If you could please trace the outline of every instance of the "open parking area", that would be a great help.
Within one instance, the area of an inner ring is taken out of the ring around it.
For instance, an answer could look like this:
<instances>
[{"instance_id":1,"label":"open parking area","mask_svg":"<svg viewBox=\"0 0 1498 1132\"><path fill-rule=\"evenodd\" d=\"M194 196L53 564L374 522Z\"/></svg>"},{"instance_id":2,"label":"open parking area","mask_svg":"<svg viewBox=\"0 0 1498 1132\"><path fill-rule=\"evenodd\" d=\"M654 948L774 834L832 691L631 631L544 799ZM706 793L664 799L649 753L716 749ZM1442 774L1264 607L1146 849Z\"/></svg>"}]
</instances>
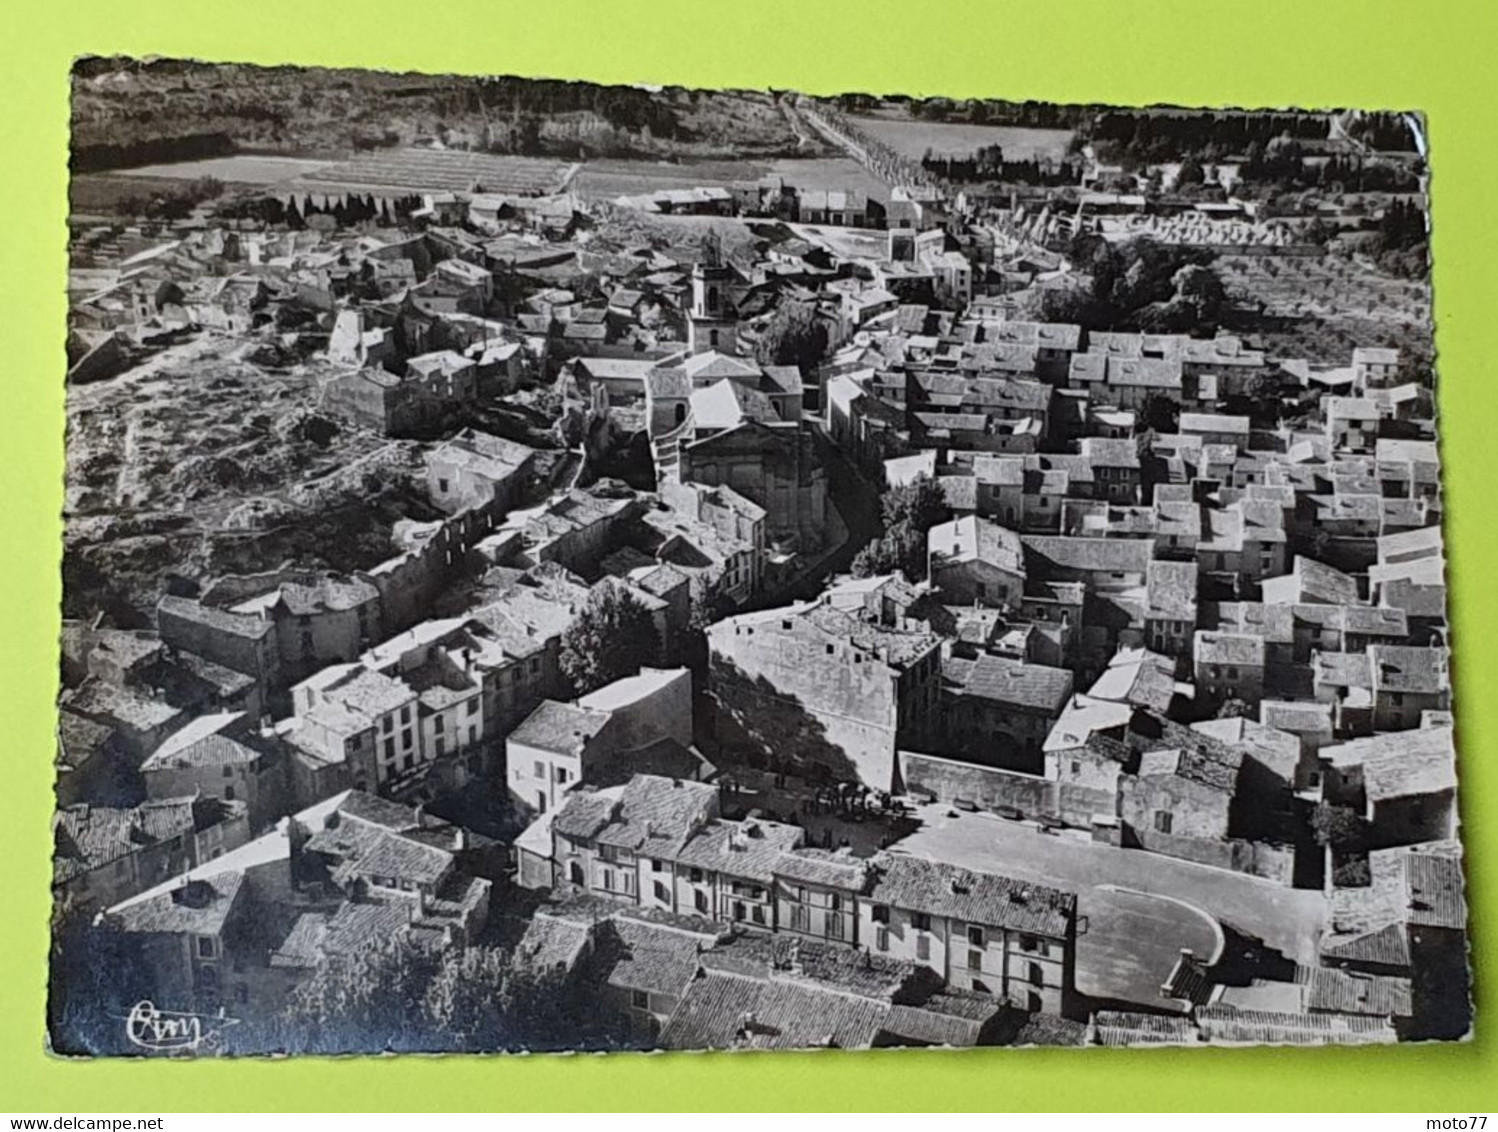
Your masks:
<instances>
[{"instance_id":1,"label":"open parking area","mask_svg":"<svg viewBox=\"0 0 1498 1132\"><path fill-rule=\"evenodd\" d=\"M1054 886L1078 893L1080 914L1098 917L1088 934L1103 937L1119 931L1136 946L1157 947L1173 961L1181 947L1198 947L1199 935L1182 925L1195 922L1160 909L1114 899L1116 890L1165 897L1196 908L1242 933L1262 939L1270 947L1301 963L1315 963L1315 941L1326 920L1327 902L1320 891L1289 888L1258 878L1138 850L1126 850L1065 835L1042 833L1027 823L1013 822L987 813L961 813L939 803L918 808L919 828L892 847L896 851ZM1160 924L1146 935L1129 922L1140 914L1160 918ZM1179 938L1160 938L1166 931L1178 933Z\"/></svg>"}]
</instances>

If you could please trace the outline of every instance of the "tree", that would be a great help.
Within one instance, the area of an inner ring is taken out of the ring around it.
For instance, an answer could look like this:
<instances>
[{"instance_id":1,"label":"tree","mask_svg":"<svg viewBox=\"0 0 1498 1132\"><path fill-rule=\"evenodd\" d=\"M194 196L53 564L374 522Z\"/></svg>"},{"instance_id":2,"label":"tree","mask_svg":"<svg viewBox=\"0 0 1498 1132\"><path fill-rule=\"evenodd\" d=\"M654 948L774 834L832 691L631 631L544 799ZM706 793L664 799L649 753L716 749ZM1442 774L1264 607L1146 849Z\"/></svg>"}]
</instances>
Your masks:
<instances>
[{"instance_id":1,"label":"tree","mask_svg":"<svg viewBox=\"0 0 1498 1132\"><path fill-rule=\"evenodd\" d=\"M424 996L436 970L438 959L415 946L405 934L383 938L371 946L346 956L330 957L290 994L282 1019L286 1034L312 1052L343 1052L381 1050L433 1050L443 1048L424 1009Z\"/></svg>"},{"instance_id":2,"label":"tree","mask_svg":"<svg viewBox=\"0 0 1498 1132\"><path fill-rule=\"evenodd\" d=\"M1160 433L1173 433L1177 431L1181 404L1173 398L1159 393L1151 393L1146 397L1140 412L1139 419L1144 428Z\"/></svg>"},{"instance_id":3,"label":"tree","mask_svg":"<svg viewBox=\"0 0 1498 1132\"><path fill-rule=\"evenodd\" d=\"M811 304L796 302L788 302L780 305L771 315L755 347L755 359L762 365L795 365L806 371L820 363L828 347L828 331Z\"/></svg>"},{"instance_id":4,"label":"tree","mask_svg":"<svg viewBox=\"0 0 1498 1132\"><path fill-rule=\"evenodd\" d=\"M884 534L868 543L855 558L850 568L855 577L871 577L901 570L911 580L924 578L927 571L927 534L932 527L947 520L951 514L942 489L934 479L922 477L886 492L881 501Z\"/></svg>"},{"instance_id":5,"label":"tree","mask_svg":"<svg viewBox=\"0 0 1498 1132\"><path fill-rule=\"evenodd\" d=\"M1358 887L1367 887L1371 882L1371 869L1367 857L1357 856L1335 865L1333 872L1333 883L1337 888Z\"/></svg>"},{"instance_id":6,"label":"tree","mask_svg":"<svg viewBox=\"0 0 1498 1132\"><path fill-rule=\"evenodd\" d=\"M926 572L925 556L926 542L925 532L917 532L907 523L903 522L887 529L883 535L869 542L855 557L849 569L856 578L874 577L899 571L911 579L923 578Z\"/></svg>"},{"instance_id":7,"label":"tree","mask_svg":"<svg viewBox=\"0 0 1498 1132\"><path fill-rule=\"evenodd\" d=\"M1363 849L1366 838L1366 822L1353 807L1320 802L1312 813L1311 824L1317 844L1330 847L1338 853L1352 853Z\"/></svg>"},{"instance_id":8,"label":"tree","mask_svg":"<svg viewBox=\"0 0 1498 1132\"><path fill-rule=\"evenodd\" d=\"M1173 302L1186 305L1196 322L1212 322L1217 319L1226 296L1225 288L1217 274L1208 267L1197 264L1189 264L1176 271L1172 278L1174 293Z\"/></svg>"},{"instance_id":9,"label":"tree","mask_svg":"<svg viewBox=\"0 0 1498 1132\"><path fill-rule=\"evenodd\" d=\"M625 676L636 674L642 666L657 661L662 644L650 611L623 585L611 580L602 583L593 589L583 610L562 636L559 664L575 695L584 695Z\"/></svg>"},{"instance_id":10,"label":"tree","mask_svg":"<svg viewBox=\"0 0 1498 1132\"><path fill-rule=\"evenodd\" d=\"M1243 718L1249 718L1254 714L1251 706L1241 698L1231 697L1222 702L1217 709L1216 719Z\"/></svg>"},{"instance_id":11,"label":"tree","mask_svg":"<svg viewBox=\"0 0 1498 1132\"><path fill-rule=\"evenodd\" d=\"M923 536L932 527L949 519L950 513L943 490L937 481L926 476L921 476L910 483L899 486L885 493L881 501L884 524L887 530L905 523Z\"/></svg>"}]
</instances>

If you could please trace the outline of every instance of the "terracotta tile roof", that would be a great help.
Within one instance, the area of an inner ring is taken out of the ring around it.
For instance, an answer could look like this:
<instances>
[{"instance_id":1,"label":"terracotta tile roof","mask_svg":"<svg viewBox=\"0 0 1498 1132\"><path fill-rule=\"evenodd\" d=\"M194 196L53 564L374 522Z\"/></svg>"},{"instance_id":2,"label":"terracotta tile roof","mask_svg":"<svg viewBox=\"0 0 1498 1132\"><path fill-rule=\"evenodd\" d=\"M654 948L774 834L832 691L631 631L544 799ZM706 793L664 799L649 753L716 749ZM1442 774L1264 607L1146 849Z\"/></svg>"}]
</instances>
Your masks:
<instances>
[{"instance_id":1,"label":"terracotta tile roof","mask_svg":"<svg viewBox=\"0 0 1498 1132\"><path fill-rule=\"evenodd\" d=\"M872 1045L888 1016L890 1004L793 983L759 980L730 974L710 973L692 983L660 1035L659 1044L666 1049L755 1049L864 1048Z\"/></svg>"},{"instance_id":2,"label":"terracotta tile roof","mask_svg":"<svg viewBox=\"0 0 1498 1132\"><path fill-rule=\"evenodd\" d=\"M1306 1009L1313 1011L1349 1014L1366 1014L1387 1017L1410 1017L1412 1010L1411 980L1397 977L1371 975L1327 968L1315 968L1310 971L1305 993Z\"/></svg>"},{"instance_id":3,"label":"terracotta tile roof","mask_svg":"<svg viewBox=\"0 0 1498 1132\"><path fill-rule=\"evenodd\" d=\"M1340 768L1362 767L1366 796L1372 802L1452 791L1456 786L1456 755L1451 727L1431 727L1370 736L1323 748L1321 756Z\"/></svg>"},{"instance_id":4,"label":"terracotta tile roof","mask_svg":"<svg viewBox=\"0 0 1498 1132\"><path fill-rule=\"evenodd\" d=\"M1029 663L984 653L969 665L951 669L955 673L961 670L961 678L956 681L956 688L962 695L1038 711L1050 716L1059 715L1069 699L1073 689L1073 676L1070 670Z\"/></svg>"},{"instance_id":5,"label":"terracotta tile roof","mask_svg":"<svg viewBox=\"0 0 1498 1132\"><path fill-rule=\"evenodd\" d=\"M117 808L79 804L60 809L53 824L56 847L54 858L54 883L62 883L74 877L158 844L192 832L195 827L194 798L186 797L145 802L133 808Z\"/></svg>"},{"instance_id":6,"label":"terracotta tile roof","mask_svg":"<svg viewBox=\"0 0 1498 1132\"><path fill-rule=\"evenodd\" d=\"M1038 1012L1030 1015L1016 1033L1011 1043L1012 1046L1073 1047L1086 1045L1088 1028L1086 1023L1043 1012Z\"/></svg>"},{"instance_id":7,"label":"terracotta tile roof","mask_svg":"<svg viewBox=\"0 0 1498 1132\"><path fill-rule=\"evenodd\" d=\"M679 998L698 973L700 953L718 941L719 931L700 932L617 914L601 925L598 931L598 948L602 963L609 969L605 979L610 986Z\"/></svg>"},{"instance_id":8,"label":"terracotta tile roof","mask_svg":"<svg viewBox=\"0 0 1498 1132\"><path fill-rule=\"evenodd\" d=\"M1061 938L1067 935L1076 912L1076 895L1062 890L986 873L979 873L944 863L891 853L881 853L872 859L874 882L867 897L871 902L995 928Z\"/></svg>"},{"instance_id":9,"label":"terracotta tile roof","mask_svg":"<svg viewBox=\"0 0 1498 1132\"><path fill-rule=\"evenodd\" d=\"M1193 1044L1201 1040L1200 1033L1190 1019L1183 1016L1113 1011L1097 1011L1092 1017L1091 1029L1095 1044L1111 1047L1139 1045L1168 1045Z\"/></svg>"},{"instance_id":10,"label":"terracotta tile roof","mask_svg":"<svg viewBox=\"0 0 1498 1132\"><path fill-rule=\"evenodd\" d=\"M197 935L217 935L222 931L231 913L241 898L245 876L242 871L229 871L204 878L185 879L169 890L135 901L120 905L106 913L108 923L118 930L133 933L187 933Z\"/></svg>"},{"instance_id":11,"label":"terracotta tile roof","mask_svg":"<svg viewBox=\"0 0 1498 1132\"><path fill-rule=\"evenodd\" d=\"M755 819L733 822L714 819L690 838L675 857L677 863L769 885L785 853L797 847L805 836L801 827Z\"/></svg>"},{"instance_id":12,"label":"terracotta tile roof","mask_svg":"<svg viewBox=\"0 0 1498 1132\"><path fill-rule=\"evenodd\" d=\"M544 907L536 912L514 950L516 958L538 974L568 973L575 969L591 942L593 926L590 922L579 922L564 916L557 916Z\"/></svg>"},{"instance_id":13,"label":"terracotta tile roof","mask_svg":"<svg viewBox=\"0 0 1498 1132\"><path fill-rule=\"evenodd\" d=\"M1244 1044L1291 1044L1300 1045L1393 1043L1398 1037L1388 1019L1363 1015L1335 1014L1305 1014L1270 1011L1238 1010L1224 1006L1203 1006L1194 1011L1196 1022L1205 1040L1217 1043Z\"/></svg>"},{"instance_id":14,"label":"terracotta tile roof","mask_svg":"<svg viewBox=\"0 0 1498 1132\"><path fill-rule=\"evenodd\" d=\"M742 975L759 979L781 979L789 981L807 981L826 989L887 1001L925 980L924 969L913 963L882 956L855 947L790 936L747 932L726 939L700 957L704 971Z\"/></svg>"},{"instance_id":15,"label":"terracotta tile roof","mask_svg":"<svg viewBox=\"0 0 1498 1132\"><path fill-rule=\"evenodd\" d=\"M578 755L608 722L611 716L608 712L597 711L571 704L548 700L541 703L511 734L507 742L521 744L548 751Z\"/></svg>"}]
</instances>

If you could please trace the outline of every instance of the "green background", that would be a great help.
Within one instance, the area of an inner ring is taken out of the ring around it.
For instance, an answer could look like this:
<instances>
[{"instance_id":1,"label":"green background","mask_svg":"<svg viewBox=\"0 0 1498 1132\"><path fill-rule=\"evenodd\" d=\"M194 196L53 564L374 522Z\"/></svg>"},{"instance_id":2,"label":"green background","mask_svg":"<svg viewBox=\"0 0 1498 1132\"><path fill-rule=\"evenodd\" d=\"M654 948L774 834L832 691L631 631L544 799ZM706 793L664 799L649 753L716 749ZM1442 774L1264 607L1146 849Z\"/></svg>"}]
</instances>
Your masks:
<instances>
[{"instance_id":1,"label":"green background","mask_svg":"<svg viewBox=\"0 0 1498 1132\"><path fill-rule=\"evenodd\" d=\"M253 4L159 0L11 3L0 40L4 64L0 121L0 308L4 322L0 368L0 515L4 515L0 656L4 786L0 790L0 940L0 1110L58 1113L284 1109L451 1110L588 1108L779 1109L1373 1109L1480 1113L1495 1094L1498 1046L1487 1017L1498 871L1491 867L1498 788L1498 703L1485 695L1498 676L1498 644L1486 635L1498 621L1498 400L1493 346L1498 113L1492 82L1498 15L1494 0L1306 0L1233 3L1090 0L972 3L798 0L572 2L489 0L258 0ZM1144 104L1412 108L1427 112L1433 163L1435 302L1454 628L1457 727L1479 997L1476 1040L1463 1046L1309 1050L1018 1051L619 1055L252 1061L69 1063L43 1053L53 695L56 689L63 419L66 132L69 60L76 55L114 53L678 84Z\"/></svg>"}]
</instances>

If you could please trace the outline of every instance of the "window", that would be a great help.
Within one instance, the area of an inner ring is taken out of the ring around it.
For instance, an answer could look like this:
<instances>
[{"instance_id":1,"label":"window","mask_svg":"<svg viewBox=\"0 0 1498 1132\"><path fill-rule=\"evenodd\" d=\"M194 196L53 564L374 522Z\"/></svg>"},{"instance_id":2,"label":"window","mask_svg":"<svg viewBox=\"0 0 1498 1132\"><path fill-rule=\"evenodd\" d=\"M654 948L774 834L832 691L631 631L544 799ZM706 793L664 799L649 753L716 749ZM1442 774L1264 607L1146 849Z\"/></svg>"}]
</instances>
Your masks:
<instances>
[{"instance_id":1,"label":"window","mask_svg":"<svg viewBox=\"0 0 1498 1132\"><path fill-rule=\"evenodd\" d=\"M1021 950L1027 952L1036 952L1041 950L1041 945L1039 940L1036 936L1028 934L1021 934L1019 938L1020 946Z\"/></svg>"},{"instance_id":2,"label":"window","mask_svg":"<svg viewBox=\"0 0 1498 1132\"><path fill-rule=\"evenodd\" d=\"M409 729L402 734L402 749L410 749L413 745L413 734Z\"/></svg>"},{"instance_id":3,"label":"window","mask_svg":"<svg viewBox=\"0 0 1498 1132\"><path fill-rule=\"evenodd\" d=\"M763 906L759 905L754 905L751 909L751 918L755 924L765 925L765 912Z\"/></svg>"},{"instance_id":4,"label":"window","mask_svg":"<svg viewBox=\"0 0 1498 1132\"><path fill-rule=\"evenodd\" d=\"M884 927L879 927L875 933L875 945L877 950L886 952L889 948L889 933L888 929Z\"/></svg>"},{"instance_id":5,"label":"window","mask_svg":"<svg viewBox=\"0 0 1498 1132\"><path fill-rule=\"evenodd\" d=\"M1070 767L1070 771L1072 775L1079 775L1081 770L1081 765L1079 760L1071 760Z\"/></svg>"},{"instance_id":6,"label":"window","mask_svg":"<svg viewBox=\"0 0 1498 1132\"><path fill-rule=\"evenodd\" d=\"M223 798L227 801L235 801L235 790L233 784L224 786Z\"/></svg>"},{"instance_id":7,"label":"window","mask_svg":"<svg viewBox=\"0 0 1498 1132\"><path fill-rule=\"evenodd\" d=\"M741 901L733 901L733 919L736 921L743 921L746 917L746 905Z\"/></svg>"},{"instance_id":8,"label":"window","mask_svg":"<svg viewBox=\"0 0 1498 1132\"><path fill-rule=\"evenodd\" d=\"M690 871L690 881L693 883L701 883L703 880L703 869L694 867Z\"/></svg>"},{"instance_id":9,"label":"window","mask_svg":"<svg viewBox=\"0 0 1498 1132\"><path fill-rule=\"evenodd\" d=\"M400 716L400 720L403 725L411 723L411 710L409 706L401 708Z\"/></svg>"},{"instance_id":10,"label":"window","mask_svg":"<svg viewBox=\"0 0 1498 1132\"><path fill-rule=\"evenodd\" d=\"M844 938L844 925L843 918L839 915L829 915L826 919L827 934L830 938L840 940Z\"/></svg>"},{"instance_id":11,"label":"window","mask_svg":"<svg viewBox=\"0 0 1498 1132\"><path fill-rule=\"evenodd\" d=\"M931 927L930 916L924 913L912 913L912 926L919 931L929 931Z\"/></svg>"},{"instance_id":12,"label":"window","mask_svg":"<svg viewBox=\"0 0 1498 1132\"><path fill-rule=\"evenodd\" d=\"M583 870L579 862L574 861L569 864L569 878L572 884L581 886L585 883Z\"/></svg>"},{"instance_id":13,"label":"window","mask_svg":"<svg viewBox=\"0 0 1498 1132\"><path fill-rule=\"evenodd\" d=\"M558 784L564 784L568 782L569 777L569 773L566 768L557 766L555 776Z\"/></svg>"},{"instance_id":14,"label":"window","mask_svg":"<svg viewBox=\"0 0 1498 1132\"><path fill-rule=\"evenodd\" d=\"M388 733L392 731L394 726L394 718L388 715L382 718L382 731Z\"/></svg>"},{"instance_id":15,"label":"window","mask_svg":"<svg viewBox=\"0 0 1498 1132\"><path fill-rule=\"evenodd\" d=\"M666 885L659 881L655 881L653 888L654 896L657 901L668 904L670 903L670 892Z\"/></svg>"},{"instance_id":16,"label":"window","mask_svg":"<svg viewBox=\"0 0 1498 1132\"><path fill-rule=\"evenodd\" d=\"M1154 823L1156 831L1165 834L1170 834L1172 830L1173 820L1173 815L1170 811L1156 810L1154 818Z\"/></svg>"},{"instance_id":17,"label":"window","mask_svg":"<svg viewBox=\"0 0 1498 1132\"><path fill-rule=\"evenodd\" d=\"M1039 963L1029 963L1029 982L1037 986L1043 986L1045 982L1044 978L1043 969Z\"/></svg>"},{"instance_id":18,"label":"window","mask_svg":"<svg viewBox=\"0 0 1498 1132\"><path fill-rule=\"evenodd\" d=\"M981 970L983 953L978 950L969 950L967 958L967 965L969 970Z\"/></svg>"},{"instance_id":19,"label":"window","mask_svg":"<svg viewBox=\"0 0 1498 1132\"><path fill-rule=\"evenodd\" d=\"M388 739L384 741L383 748L385 759L392 760L395 756L394 739Z\"/></svg>"},{"instance_id":20,"label":"window","mask_svg":"<svg viewBox=\"0 0 1498 1132\"><path fill-rule=\"evenodd\" d=\"M698 913L707 914L709 910L709 903L707 894L699 890L694 893L694 905Z\"/></svg>"},{"instance_id":21,"label":"window","mask_svg":"<svg viewBox=\"0 0 1498 1132\"><path fill-rule=\"evenodd\" d=\"M444 717L440 715L434 716L434 732L438 733L442 733L444 729Z\"/></svg>"},{"instance_id":22,"label":"window","mask_svg":"<svg viewBox=\"0 0 1498 1132\"><path fill-rule=\"evenodd\" d=\"M967 938L969 943L972 947L981 948L985 946L985 940L984 931L982 927L978 925L969 925L967 929Z\"/></svg>"},{"instance_id":23,"label":"window","mask_svg":"<svg viewBox=\"0 0 1498 1132\"><path fill-rule=\"evenodd\" d=\"M890 909L888 905L877 904L872 906L871 911L871 918L874 923L881 924L888 924L890 921Z\"/></svg>"},{"instance_id":24,"label":"window","mask_svg":"<svg viewBox=\"0 0 1498 1132\"><path fill-rule=\"evenodd\" d=\"M602 871L602 886L605 891L613 892L614 888L614 871L610 868L604 868Z\"/></svg>"},{"instance_id":25,"label":"window","mask_svg":"<svg viewBox=\"0 0 1498 1132\"><path fill-rule=\"evenodd\" d=\"M438 483L439 489L439 493L446 494L449 489L449 481L444 478L439 478Z\"/></svg>"},{"instance_id":26,"label":"window","mask_svg":"<svg viewBox=\"0 0 1498 1132\"><path fill-rule=\"evenodd\" d=\"M636 1009L647 1010L649 1006L649 996L648 992L640 990L633 990L631 993L631 1004Z\"/></svg>"},{"instance_id":27,"label":"window","mask_svg":"<svg viewBox=\"0 0 1498 1132\"><path fill-rule=\"evenodd\" d=\"M200 958L214 958L216 955L216 941L211 937L199 937L197 941L197 953Z\"/></svg>"},{"instance_id":28,"label":"window","mask_svg":"<svg viewBox=\"0 0 1498 1132\"><path fill-rule=\"evenodd\" d=\"M533 777L539 779L544 779L547 777L546 770L546 764L538 760L533 762Z\"/></svg>"},{"instance_id":29,"label":"window","mask_svg":"<svg viewBox=\"0 0 1498 1132\"><path fill-rule=\"evenodd\" d=\"M479 698L475 697L468 701L466 709L466 713L471 716L478 713L480 706Z\"/></svg>"},{"instance_id":30,"label":"window","mask_svg":"<svg viewBox=\"0 0 1498 1132\"><path fill-rule=\"evenodd\" d=\"M806 908L801 905L793 905L791 909L791 915L790 926L792 930L799 931L804 931L808 930L808 914Z\"/></svg>"},{"instance_id":31,"label":"window","mask_svg":"<svg viewBox=\"0 0 1498 1132\"><path fill-rule=\"evenodd\" d=\"M923 935L917 937L916 944L916 956L919 961L929 961L930 957L930 941L929 937Z\"/></svg>"},{"instance_id":32,"label":"window","mask_svg":"<svg viewBox=\"0 0 1498 1132\"><path fill-rule=\"evenodd\" d=\"M828 907L835 912L841 910L841 898L839 894L834 893L829 895L828 900Z\"/></svg>"},{"instance_id":33,"label":"window","mask_svg":"<svg viewBox=\"0 0 1498 1132\"><path fill-rule=\"evenodd\" d=\"M652 871L657 872L663 871L664 866L662 861L658 859L651 859L651 865Z\"/></svg>"}]
</instances>

